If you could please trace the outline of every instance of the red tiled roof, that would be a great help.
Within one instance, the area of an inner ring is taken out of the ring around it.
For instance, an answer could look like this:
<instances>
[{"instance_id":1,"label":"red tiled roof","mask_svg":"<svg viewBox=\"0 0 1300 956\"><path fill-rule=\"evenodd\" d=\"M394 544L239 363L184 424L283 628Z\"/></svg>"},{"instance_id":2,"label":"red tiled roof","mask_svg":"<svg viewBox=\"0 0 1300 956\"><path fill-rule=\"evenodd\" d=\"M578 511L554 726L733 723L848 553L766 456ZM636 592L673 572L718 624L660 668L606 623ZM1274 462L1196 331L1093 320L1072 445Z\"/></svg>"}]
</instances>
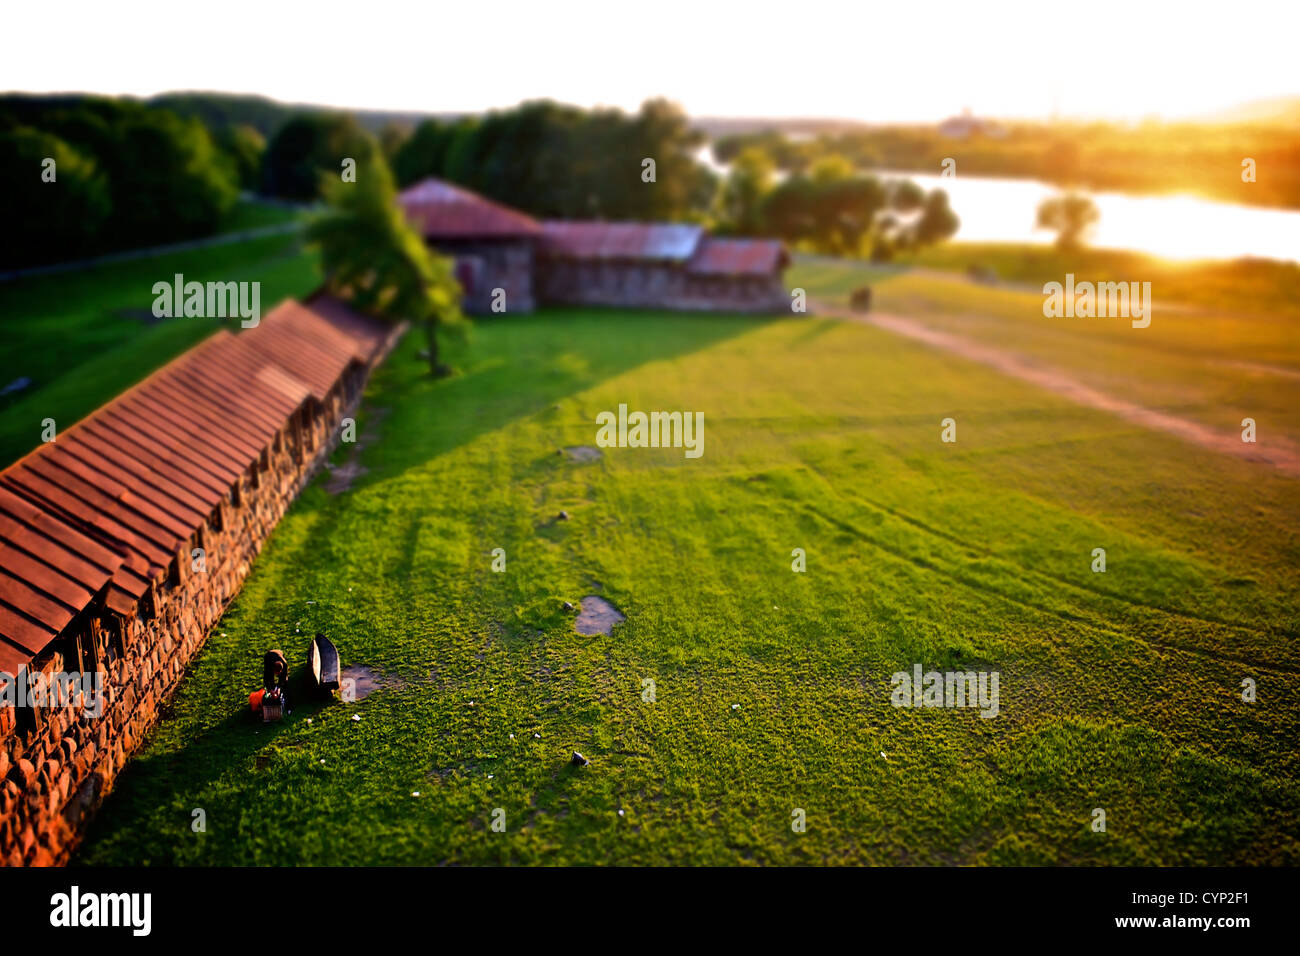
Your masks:
<instances>
[{"instance_id":1,"label":"red tiled roof","mask_svg":"<svg viewBox=\"0 0 1300 956\"><path fill-rule=\"evenodd\" d=\"M601 260L638 259L684 261L691 257L705 232L697 225L664 223L547 221L543 223L543 234L539 253L557 257Z\"/></svg>"},{"instance_id":2,"label":"red tiled roof","mask_svg":"<svg viewBox=\"0 0 1300 956\"><path fill-rule=\"evenodd\" d=\"M502 238L534 236L542 229L535 220L523 213L492 201L447 182L430 178L411 186L399 195L398 201L408 219L427 238Z\"/></svg>"},{"instance_id":3,"label":"red tiled roof","mask_svg":"<svg viewBox=\"0 0 1300 956\"><path fill-rule=\"evenodd\" d=\"M310 399L323 400L351 362L367 363L386 339L386 330L326 295L305 303L285 302L239 335L221 330L0 473L0 671L14 673L42 651L101 590L109 607L126 615L154 581L162 577L179 548L212 512L235 480L250 467L292 414Z\"/></svg>"},{"instance_id":4,"label":"red tiled roof","mask_svg":"<svg viewBox=\"0 0 1300 956\"><path fill-rule=\"evenodd\" d=\"M768 275L786 267L790 260L781 241L766 239L728 239L707 237L702 242L688 265L689 272L705 275Z\"/></svg>"}]
</instances>

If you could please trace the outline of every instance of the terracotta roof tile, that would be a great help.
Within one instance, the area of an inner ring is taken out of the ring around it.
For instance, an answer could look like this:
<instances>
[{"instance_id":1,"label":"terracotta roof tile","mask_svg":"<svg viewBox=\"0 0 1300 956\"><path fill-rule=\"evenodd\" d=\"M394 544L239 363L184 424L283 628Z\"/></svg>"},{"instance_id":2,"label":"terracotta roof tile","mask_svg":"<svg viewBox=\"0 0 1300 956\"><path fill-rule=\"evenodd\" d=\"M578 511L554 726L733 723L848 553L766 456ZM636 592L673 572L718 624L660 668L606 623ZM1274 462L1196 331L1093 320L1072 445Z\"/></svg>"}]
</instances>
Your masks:
<instances>
[{"instance_id":1,"label":"terracotta roof tile","mask_svg":"<svg viewBox=\"0 0 1300 956\"><path fill-rule=\"evenodd\" d=\"M328 295L317 295L306 305L287 301L262 318L258 326L235 335L222 330L0 473L0 670L14 673L44 649L98 594L117 614L133 614L136 601L163 575L174 556L303 404L325 399L352 363L368 363L387 339L387 330Z\"/></svg>"},{"instance_id":2,"label":"terracotta roof tile","mask_svg":"<svg viewBox=\"0 0 1300 956\"><path fill-rule=\"evenodd\" d=\"M504 238L533 236L541 232L538 223L528 215L441 180L431 178L412 185L399 195L398 202L409 221L427 238Z\"/></svg>"}]
</instances>

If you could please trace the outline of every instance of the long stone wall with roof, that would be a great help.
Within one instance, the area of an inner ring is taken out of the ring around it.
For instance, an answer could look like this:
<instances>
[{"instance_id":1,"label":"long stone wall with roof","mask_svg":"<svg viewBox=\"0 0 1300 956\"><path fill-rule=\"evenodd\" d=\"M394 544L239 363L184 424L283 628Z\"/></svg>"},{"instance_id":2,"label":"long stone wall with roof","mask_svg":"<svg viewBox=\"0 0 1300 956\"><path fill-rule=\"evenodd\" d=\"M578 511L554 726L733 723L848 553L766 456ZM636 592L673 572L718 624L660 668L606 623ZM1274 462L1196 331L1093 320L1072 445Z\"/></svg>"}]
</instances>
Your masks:
<instances>
[{"instance_id":1,"label":"long stone wall with roof","mask_svg":"<svg viewBox=\"0 0 1300 956\"><path fill-rule=\"evenodd\" d=\"M239 335L220 331L0 474L0 842L0 864L52 865L66 861L122 767L144 739L189 663L238 590L276 523L338 442L340 421L354 413L370 371L390 349L399 333L358 315L337 300L322 295L304 303L286 302Z\"/></svg>"}]
</instances>

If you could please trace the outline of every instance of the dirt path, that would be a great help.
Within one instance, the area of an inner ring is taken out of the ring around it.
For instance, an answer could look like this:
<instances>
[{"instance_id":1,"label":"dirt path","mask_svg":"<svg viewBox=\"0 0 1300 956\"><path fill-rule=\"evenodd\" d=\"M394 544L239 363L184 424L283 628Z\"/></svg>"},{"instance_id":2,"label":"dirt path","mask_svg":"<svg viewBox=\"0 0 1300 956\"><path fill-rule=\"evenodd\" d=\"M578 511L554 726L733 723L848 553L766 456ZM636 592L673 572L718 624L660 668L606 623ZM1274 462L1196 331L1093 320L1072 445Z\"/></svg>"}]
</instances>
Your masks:
<instances>
[{"instance_id":1,"label":"dirt path","mask_svg":"<svg viewBox=\"0 0 1300 956\"><path fill-rule=\"evenodd\" d=\"M810 306L811 313L862 322L980 363L1008 375L1070 399L1078 404L1112 413L1136 425L1168 433L1217 452L1268 465L1293 478L1300 478L1300 450L1275 440L1269 445L1242 442L1238 432L1221 433L1205 425L1135 404L1089 387L1058 370L1033 364L1014 354L928 327L916 321L881 313L858 314L840 307L818 303Z\"/></svg>"}]
</instances>

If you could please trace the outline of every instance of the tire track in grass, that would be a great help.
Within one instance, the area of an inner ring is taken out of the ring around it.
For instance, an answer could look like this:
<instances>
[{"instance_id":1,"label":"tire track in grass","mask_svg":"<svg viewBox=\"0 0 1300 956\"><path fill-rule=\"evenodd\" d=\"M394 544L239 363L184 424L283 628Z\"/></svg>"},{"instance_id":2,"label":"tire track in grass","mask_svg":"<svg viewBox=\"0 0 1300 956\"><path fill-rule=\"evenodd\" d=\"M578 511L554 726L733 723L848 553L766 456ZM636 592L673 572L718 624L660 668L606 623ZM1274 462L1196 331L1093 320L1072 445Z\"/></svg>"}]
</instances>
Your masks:
<instances>
[{"instance_id":1,"label":"tire track in grass","mask_svg":"<svg viewBox=\"0 0 1300 956\"><path fill-rule=\"evenodd\" d=\"M847 502L883 513L957 546L979 557L988 558L1008 565L1017 571L1022 580L1038 579L1138 609L1153 611L1192 622L1219 626L1247 632L1266 637L1278 636L1287 637L1299 636L1295 630L1283 627L1270 627L1191 612L1168 605L1152 603L1077 582L1063 576L1021 565L1009 556L998 554L985 547L974 545L953 534L931 527L924 522L887 505L854 496L841 495Z\"/></svg>"},{"instance_id":2,"label":"tire track in grass","mask_svg":"<svg viewBox=\"0 0 1300 956\"><path fill-rule=\"evenodd\" d=\"M991 559L1005 564L1016 570L1022 580L1039 579L1119 603L1133 608L1158 612L1187 621L1238 630L1264 637L1280 636L1290 638L1300 636L1293 628L1264 626L1196 613L1171 606L1144 601L1076 582L1059 575L1021 565L1009 556L999 554L982 545L977 545L954 534L935 527L894 507L870 499L844 493L840 488L813 465L803 461L803 466L823 483L831 493L848 503L895 518L920 531L947 542L976 557Z\"/></svg>"},{"instance_id":3,"label":"tire track in grass","mask_svg":"<svg viewBox=\"0 0 1300 956\"><path fill-rule=\"evenodd\" d=\"M1133 641L1167 650L1201 657L1223 664L1228 662L1261 670L1290 674L1300 673L1300 665L1278 662L1262 664L1256 658L1156 639L1147 634L1135 635L1126 633L1097 618L1059 609L1054 609L1029 599L1016 596L923 558L908 555L899 549L876 539L855 525L827 513L813 505L804 505L805 510L822 521L857 537L882 551L925 571L930 571L972 591L1002 599L1023 608L1056 618L1068 624L1082 626L1120 640ZM1018 579L1027 584L1028 580Z\"/></svg>"},{"instance_id":4,"label":"tire track in grass","mask_svg":"<svg viewBox=\"0 0 1300 956\"><path fill-rule=\"evenodd\" d=\"M1300 478L1300 450L1280 440L1268 446L1240 441L1238 436L1224 434L1202 424L1139 405L1094 389L1056 369L1036 365L1017 355L931 328L916 321L881 313L856 313L838 307L817 303L812 305L815 313L869 325L984 365L1004 374L1062 396L1080 405L1108 412L1144 428L1165 432L1202 447L1248 461L1265 464L1292 478Z\"/></svg>"}]
</instances>

